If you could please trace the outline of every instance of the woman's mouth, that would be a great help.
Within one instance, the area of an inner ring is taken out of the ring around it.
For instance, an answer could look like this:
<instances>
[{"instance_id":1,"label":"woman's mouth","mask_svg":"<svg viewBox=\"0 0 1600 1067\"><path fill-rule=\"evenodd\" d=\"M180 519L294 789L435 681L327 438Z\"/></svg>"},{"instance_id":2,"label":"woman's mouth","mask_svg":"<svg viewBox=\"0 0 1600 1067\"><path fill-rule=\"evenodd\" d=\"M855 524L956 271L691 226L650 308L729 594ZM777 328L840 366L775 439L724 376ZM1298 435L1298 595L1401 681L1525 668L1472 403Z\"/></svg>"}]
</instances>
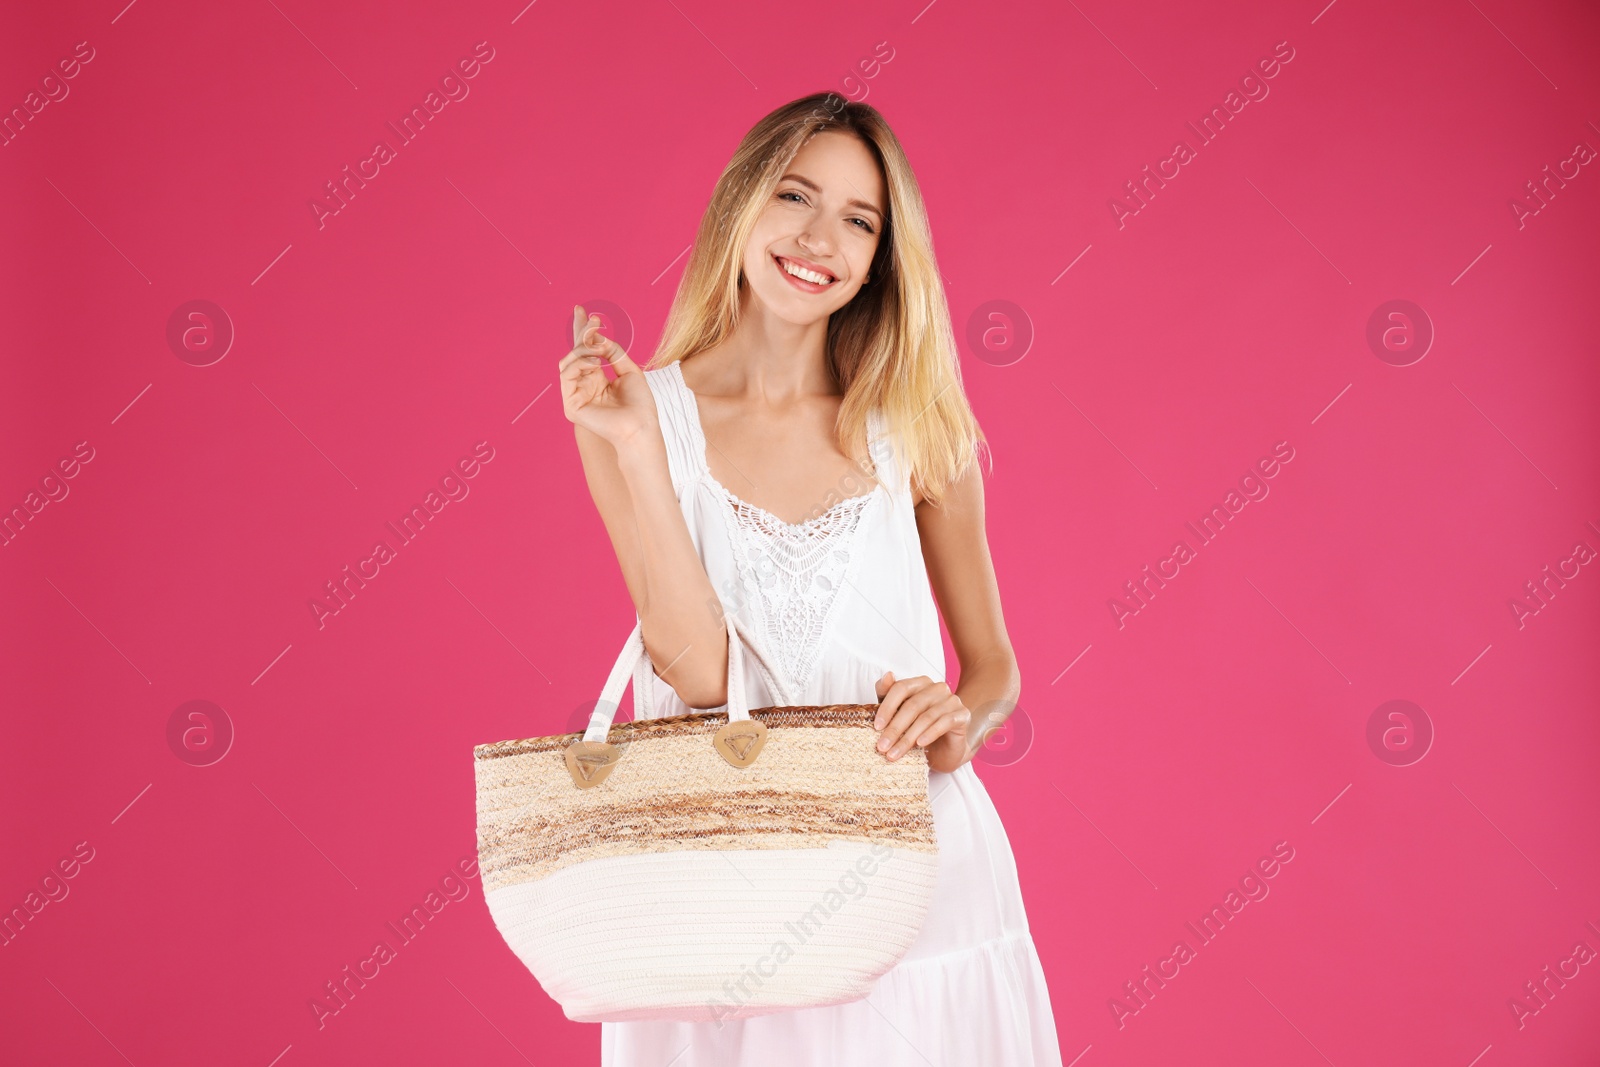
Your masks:
<instances>
[{"instance_id":1,"label":"woman's mouth","mask_svg":"<svg viewBox=\"0 0 1600 1067\"><path fill-rule=\"evenodd\" d=\"M825 272L818 272L795 263L775 254L773 258L780 271L789 283L802 291L810 293L822 293L838 280Z\"/></svg>"}]
</instances>

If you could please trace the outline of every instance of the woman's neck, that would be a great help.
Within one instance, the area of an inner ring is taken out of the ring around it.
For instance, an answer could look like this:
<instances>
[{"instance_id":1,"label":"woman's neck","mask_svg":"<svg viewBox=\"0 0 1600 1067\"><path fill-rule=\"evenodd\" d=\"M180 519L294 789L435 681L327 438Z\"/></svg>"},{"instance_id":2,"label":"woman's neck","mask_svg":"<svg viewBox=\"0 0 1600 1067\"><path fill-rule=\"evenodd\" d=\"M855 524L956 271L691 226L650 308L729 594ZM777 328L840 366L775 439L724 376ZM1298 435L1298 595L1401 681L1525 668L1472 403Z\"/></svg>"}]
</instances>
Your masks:
<instances>
[{"instance_id":1,"label":"woman's neck","mask_svg":"<svg viewBox=\"0 0 1600 1067\"><path fill-rule=\"evenodd\" d=\"M739 395L778 406L807 395L837 395L838 390L825 359L828 319L800 326L777 317L755 298L747 285L742 295L741 316L731 337L716 347L694 355L697 391L713 395Z\"/></svg>"}]
</instances>

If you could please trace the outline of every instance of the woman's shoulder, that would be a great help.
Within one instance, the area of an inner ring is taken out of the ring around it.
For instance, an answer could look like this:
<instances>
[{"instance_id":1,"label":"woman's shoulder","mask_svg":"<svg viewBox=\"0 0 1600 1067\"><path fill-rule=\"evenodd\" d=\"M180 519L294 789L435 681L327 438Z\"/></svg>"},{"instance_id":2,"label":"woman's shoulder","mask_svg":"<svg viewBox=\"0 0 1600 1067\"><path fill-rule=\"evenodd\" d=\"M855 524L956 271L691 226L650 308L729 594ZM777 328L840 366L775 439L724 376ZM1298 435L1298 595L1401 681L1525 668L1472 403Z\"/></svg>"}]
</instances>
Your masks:
<instances>
[{"instance_id":1,"label":"woman's shoulder","mask_svg":"<svg viewBox=\"0 0 1600 1067\"><path fill-rule=\"evenodd\" d=\"M650 367L646 366L643 370L644 377L653 387L659 389L671 383L671 377L678 370L675 362L657 367Z\"/></svg>"},{"instance_id":2,"label":"woman's shoulder","mask_svg":"<svg viewBox=\"0 0 1600 1067\"><path fill-rule=\"evenodd\" d=\"M659 426L667 449L669 470L675 492L680 490L697 474L694 416L683 394L683 385L675 362L656 368L643 369L643 376L650 388L656 405Z\"/></svg>"},{"instance_id":3,"label":"woman's shoulder","mask_svg":"<svg viewBox=\"0 0 1600 1067\"><path fill-rule=\"evenodd\" d=\"M905 463L906 454L903 435L888 414L880 408L873 408L868 415L867 421L868 455L885 486L897 494L910 489L908 473Z\"/></svg>"},{"instance_id":4,"label":"woman's shoulder","mask_svg":"<svg viewBox=\"0 0 1600 1067\"><path fill-rule=\"evenodd\" d=\"M672 363L658 367L642 369L643 377L652 390L658 409L669 408L675 411L682 407L679 391L681 387L676 363Z\"/></svg>"}]
</instances>

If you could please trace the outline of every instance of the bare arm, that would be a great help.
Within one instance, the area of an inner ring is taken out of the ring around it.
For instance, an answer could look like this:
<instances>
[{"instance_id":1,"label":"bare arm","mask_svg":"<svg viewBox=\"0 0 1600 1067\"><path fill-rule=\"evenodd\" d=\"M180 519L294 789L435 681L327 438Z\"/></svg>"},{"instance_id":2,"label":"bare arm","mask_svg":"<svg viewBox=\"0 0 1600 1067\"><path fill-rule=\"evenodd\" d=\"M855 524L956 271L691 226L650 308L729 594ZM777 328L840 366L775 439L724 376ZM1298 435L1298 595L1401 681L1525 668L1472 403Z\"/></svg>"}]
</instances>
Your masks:
<instances>
[{"instance_id":1,"label":"bare arm","mask_svg":"<svg viewBox=\"0 0 1600 1067\"><path fill-rule=\"evenodd\" d=\"M717 707L726 701L727 637L720 602L700 560L671 484L665 447L652 394L640 368L615 343L598 332L598 319L585 320L580 307L574 310L575 348L561 362L563 403L575 432L586 480L608 534L641 621L645 646L657 671L690 707ZM608 363L618 374L608 382L603 367Z\"/></svg>"},{"instance_id":2,"label":"bare arm","mask_svg":"<svg viewBox=\"0 0 1600 1067\"><path fill-rule=\"evenodd\" d=\"M941 504L919 503L915 512L931 586L960 663L959 685L953 694L945 683L935 683L924 677L896 681L891 673L879 682L881 705L878 724L895 759L913 744L925 746L931 768L949 772L971 759L986 734L1012 713L1020 695L1021 681L1016 658L1005 627L996 578L985 532L983 482L976 462L946 492Z\"/></svg>"}]
</instances>

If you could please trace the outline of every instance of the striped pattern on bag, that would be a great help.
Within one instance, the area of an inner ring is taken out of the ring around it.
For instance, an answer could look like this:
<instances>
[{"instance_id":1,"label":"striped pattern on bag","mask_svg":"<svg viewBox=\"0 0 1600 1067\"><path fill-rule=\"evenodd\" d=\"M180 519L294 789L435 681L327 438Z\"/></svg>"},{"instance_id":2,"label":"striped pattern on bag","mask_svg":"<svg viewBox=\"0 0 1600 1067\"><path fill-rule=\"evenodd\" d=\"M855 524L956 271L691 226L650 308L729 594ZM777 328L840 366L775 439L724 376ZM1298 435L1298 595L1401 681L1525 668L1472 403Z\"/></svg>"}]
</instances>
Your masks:
<instances>
[{"instance_id":1,"label":"striped pattern on bag","mask_svg":"<svg viewBox=\"0 0 1600 1067\"><path fill-rule=\"evenodd\" d=\"M478 844L484 891L531 881L593 858L684 850L791 849L825 847L829 841L886 842L898 849L937 854L933 817L927 794L928 768L924 751L915 747L893 762L876 750L875 705L836 705L821 707L775 707L750 711L771 733L757 763L736 772L712 749L711 737L728 719L725 711L613 723L607 740L628 750L608 777L593 789L575 790L563 762L563 751L581 732L480 745L474 748L479 815Z\"/></svg>"}]
</instances>

